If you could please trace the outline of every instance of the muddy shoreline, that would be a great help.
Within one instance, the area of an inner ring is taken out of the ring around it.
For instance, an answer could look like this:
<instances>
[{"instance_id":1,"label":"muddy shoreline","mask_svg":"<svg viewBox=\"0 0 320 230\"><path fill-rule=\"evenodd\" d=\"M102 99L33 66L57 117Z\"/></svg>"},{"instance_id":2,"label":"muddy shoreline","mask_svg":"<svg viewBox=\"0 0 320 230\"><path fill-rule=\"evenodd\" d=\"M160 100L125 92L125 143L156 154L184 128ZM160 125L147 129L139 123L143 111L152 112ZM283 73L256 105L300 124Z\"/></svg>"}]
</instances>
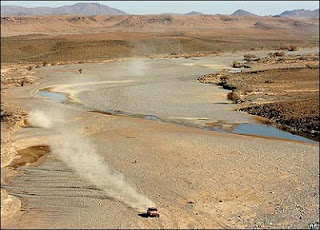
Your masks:
<instances>
[{"instance_id":1,"label":"muddy shoreline","mask_svg":"<svg viewBox=\"0 0 320 230\"><path fill-rule=\"evenodd\" d=\"M250 113L248 114L257 115L266 118L268 118L271 123L276 127L288 132L308 138L319 142L319 116L315 115L311 116L299 118L291 117L286 117L283 113L283 108L280 103L269 103L271 104L258 105L244 108L240 108L239 111L244 111Z\"/></svg>"},{"instance_id":2,"label":"muddy shoreline","mask_svg":"<svg viewBox=\"0 0 320 230\"><path fill-rule=\"evenodd\" d=\"M246 112L253 115L257 115L268 119L269 123L278 128L319 142L319 100L318 96L319 90L319 81L318 77L319 71L319 55L291 55L286 58L283 53L281 57L273 56L271 52L268 58L261 58L254 56L254 61L247 61L248 65L251 65L250 69L242 69L242 73L229 73L223 72L216 74L211 74L199 77L198 80L203 83L212 83L220 86L225 89L233 91L227 97L239 106L238 110Z\"/></svg>"}]
</instances>

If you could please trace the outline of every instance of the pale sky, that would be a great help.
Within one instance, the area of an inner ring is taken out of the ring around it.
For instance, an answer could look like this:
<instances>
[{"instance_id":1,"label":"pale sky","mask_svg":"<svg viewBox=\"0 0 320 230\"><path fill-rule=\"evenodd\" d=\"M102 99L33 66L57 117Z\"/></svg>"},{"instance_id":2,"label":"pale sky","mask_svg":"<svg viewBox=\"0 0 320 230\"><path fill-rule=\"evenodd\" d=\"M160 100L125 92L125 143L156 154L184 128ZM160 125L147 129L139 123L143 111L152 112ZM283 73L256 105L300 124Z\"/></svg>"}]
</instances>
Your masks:
<instances>
[{"instance_id":1,"label":"pale sky","mask_svg":"<svg viewBox=\"0 0 320 230\"><path fill-rule=\"evenodd\" d=\"M150 14L173 13L186 13L192 11L199 11L206 14L230 14L239 9L243 9L259 15L272 15L279 14L286 10L300 9L313 10L319 8L319 1L1 1L1 5L10 5L30 7L54 7L66 5L72 5L79 2L95 2L125 11L130 14Z\"/></svg>"}]
</instances>

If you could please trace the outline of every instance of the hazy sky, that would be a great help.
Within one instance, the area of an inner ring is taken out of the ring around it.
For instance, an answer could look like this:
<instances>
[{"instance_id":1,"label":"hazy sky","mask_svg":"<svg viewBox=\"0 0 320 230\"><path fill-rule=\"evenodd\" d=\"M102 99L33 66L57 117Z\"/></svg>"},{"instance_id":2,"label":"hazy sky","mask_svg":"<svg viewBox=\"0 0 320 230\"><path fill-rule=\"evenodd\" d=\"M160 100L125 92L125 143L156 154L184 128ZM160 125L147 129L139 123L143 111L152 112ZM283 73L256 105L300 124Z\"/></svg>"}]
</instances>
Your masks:
<instances>
[{"instance_id":1,"label":"hazy sky","mask_svg":"<svg viewBox=\"0 0 320 230\"><path fill-rule=\"evenodd\" d=\"M272 15L281 13L285 10L302 9L307 9L311 10L319 8L319 1L1 1L1 5L12 5L30 7L37 7L41 6L54 7L65 5L72 5L79 2L95 2L107 5L111 7L126 11L127 13L136 14L148 14L171 13L171 12L178 13L186 13L192 11L199 11L208 14L215 14L219 13L224 14L230 14L237 9L243 9L259 15Z\"/></svg>"}]
</instances>

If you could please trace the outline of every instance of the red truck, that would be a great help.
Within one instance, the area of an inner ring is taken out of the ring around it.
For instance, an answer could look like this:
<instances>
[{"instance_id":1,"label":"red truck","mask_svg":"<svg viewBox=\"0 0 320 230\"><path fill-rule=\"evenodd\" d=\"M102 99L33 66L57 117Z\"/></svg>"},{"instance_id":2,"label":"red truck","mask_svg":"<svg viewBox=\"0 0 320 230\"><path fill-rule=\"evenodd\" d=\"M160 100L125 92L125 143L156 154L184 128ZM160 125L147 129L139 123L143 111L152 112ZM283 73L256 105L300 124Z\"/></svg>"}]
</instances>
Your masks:
<instances>
[{"instance_id":1,"label":"red truck","mask_svg":"<svg viewBox=\"0 0 320 230\"><path fill-rule=\"evenodd\" d=\"M160 216L160 214L157 208L155 207L149 207L147 211L148 218L149 217L155 217L159 218Z\"/></svg>"}]
</instances>

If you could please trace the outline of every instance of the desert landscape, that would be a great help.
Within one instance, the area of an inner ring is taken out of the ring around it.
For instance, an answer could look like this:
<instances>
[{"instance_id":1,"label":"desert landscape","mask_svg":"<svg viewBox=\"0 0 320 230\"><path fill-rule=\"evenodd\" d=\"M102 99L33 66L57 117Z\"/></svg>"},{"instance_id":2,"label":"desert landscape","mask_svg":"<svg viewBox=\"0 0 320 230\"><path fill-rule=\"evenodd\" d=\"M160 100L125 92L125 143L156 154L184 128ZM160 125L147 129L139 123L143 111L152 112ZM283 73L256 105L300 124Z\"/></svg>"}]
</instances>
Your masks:
<instances>
[{"instance_id":1,"label":"desert landscape","mask_svg":"<svg viewBox=\"0 0 320 230\"><path fill-rule=\"evenodd\" d=\"M261 16L240 9L231 14L205 14L195 11L189 13L133 14L98 3L77 3L71 6L37 8L1 5L1 227L5 229L49 229L56 228L87 229L170 229L241 229L245 228L266 229L317 229L319 220L319 10L299 10L285 11L279 15ZM155 207L159 213L154 217L149 207Z\"/></svg>"}]
</instances>

